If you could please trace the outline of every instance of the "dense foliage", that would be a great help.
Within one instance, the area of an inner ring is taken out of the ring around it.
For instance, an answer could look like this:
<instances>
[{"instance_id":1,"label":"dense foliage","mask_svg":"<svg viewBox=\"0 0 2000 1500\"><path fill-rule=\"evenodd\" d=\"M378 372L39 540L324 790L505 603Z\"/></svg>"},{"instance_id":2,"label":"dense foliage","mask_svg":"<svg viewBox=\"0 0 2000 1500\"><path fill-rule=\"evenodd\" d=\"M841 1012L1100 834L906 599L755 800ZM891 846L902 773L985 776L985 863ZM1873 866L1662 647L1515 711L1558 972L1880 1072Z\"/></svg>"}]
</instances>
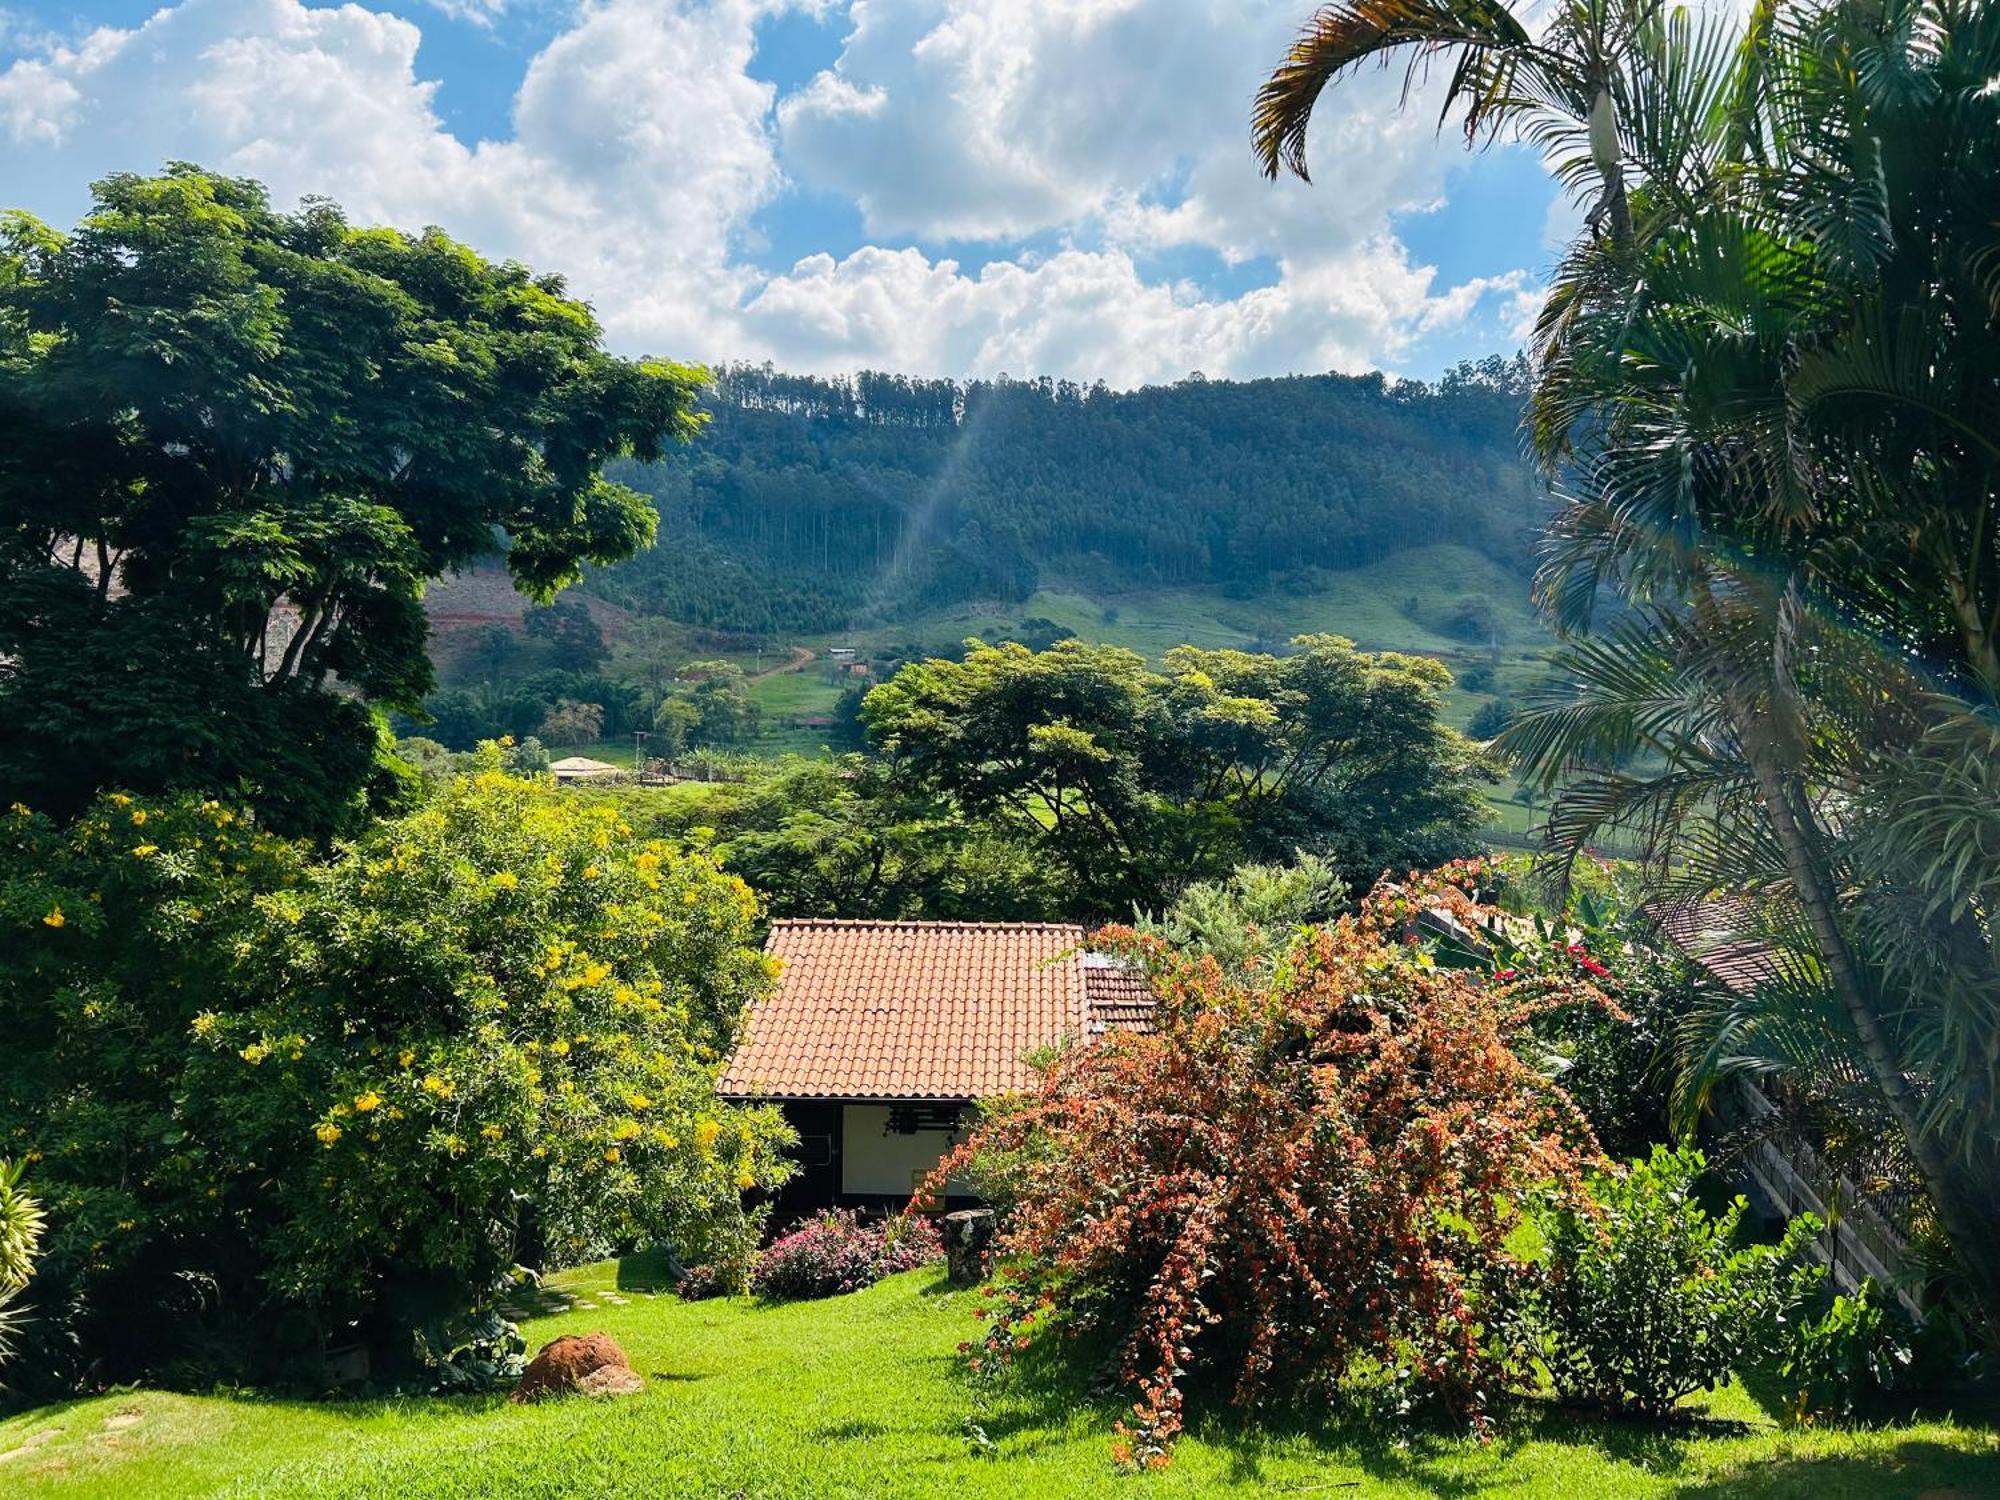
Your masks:
<instances>
[{"instance_id":1,"label":"dense foliage","mask_svg":"<svg viewBox=\"0 0 2000 1500\"><path fill-rule=\"evenodd\" d=\"M1597 1157L1586 1124L1562 1092L1513 1049L1534 1015L1556 1007L1602 1003L1583 975L1523 974L1509 980L1435 963L1415 924L1440 907L1468 926L1490 918L1445 878L1379 887L1355 916L1307 933L1272 971L1239 977L1131 933L1100 938L1150 971L1159 1002L1155 1029L1058 1054L1025 1102L991 1114L940 1173L984 1169L1008 1205L983 1361L1009 1358L1046 1326L1109 1336L1138 1401L1120 1453L1132 1463L1162 1463L1181 1421L1188 1382L1202 1372L1230 1383L1242 1403L1336 1389L1343 1382L1402 1382L1479 1421L1497 1394L1532 1378L1520 1348L1502 1334L1526 1202L1542 1194L1581 1207L1584 1174Z\"/></svg>"},{"instance_id":2,"label":"dense foliage","mask_svg":"<svg viewBox=\"0 0 2000 1500\"><path fill-rule=\"evenodd\" d=\"M1662 1417L1684 1396L1728 1381L1734 1372L1784 1350L1789 1326L1801 1313L1823 1270L1804 1261L1805 1247L1823 1226L1810 1213L1792 1220L1779 1243L1743 1243L1739 1231L1747 1200L1736 1198L1719 1218L1709 1215L1696 1194L1706 1163L1700 1151L1661 1147L1622 1172L1593 1175L1585 1204L1565 1203L1538 1221L1547 1241L1546 1272L1523 1312L1558 1392L1573 1400Z\"/></svg>"},{"instance_id":3,"label":"dense foliage","mask_svg":"<svg viewBox=\"0 0 2000 1500\"><path fill-rule=\"evenodd\" d=\"M1472 745L1437 717L1449 672L1430 658L1360 652L1338 637L1307 636L1288 657L1180 646L1157 673L1130 650L1066 640L1039 654L1019 645L973 646L964 659L915 662L866 697L863 712L870 733L912 787L944 800L969 819L999 822L1070 879L1074 912L1123 915L1137 902L1155 906L1192 878L1223 875L1240 862L1286 856L1299 847L1326 854L1352 886L1365 889L1385 868L1434 863L1465 852L1486 814L1475 787L1485 768Z\"/></svg>"},{"instance_id":4,"label":"dense foliage","mask_svg":"<svg viewBox=\"0 0 2000 1500\"><path fill-rule=\"evenodd\" d=\"M426 581L504 543L507 566L523 588L544 597L577 577L584 562L614 563L652 539L657 515L640 495L601 478L603 462L622 453L651 459L694 430L698 370L606 356L595 319L555 278L488 262L443 235L353 228L324 200L279 214L257 184L177 165L159 177L113 176L95 185L93 210L66 236L18 213L0 218L0 682L0 786L64 816L101 788L199 790L246 802L274 829L323 835L351 822L377 768L372 704L415 709L432 683L420 597Z\"/></svg>"},{"instance_id":5,"label":"dense foliage","mask_svg":"<svg viewBox=\"0 0 2000 1500\"><path fill-rule=\"evenodd\" d=\"M757 1253L750 1277L750 1288L759 1296L775 1300L819 1298L857 1291L887 1276L942 1260L945 1252L936 1226L928 1216L913 1213L864 1223L852 1210L828 1209L804 1221Z\"/></svg>"},{"instance_id":6,"label":"dense foliage","mask_svg":"<svg viewBox=\"0 0 2000 1500\"><path fill-rule=\"evenodd\" d=\"M184 1380L230 1372L311 1374L321 1338L366 1340L391 1370L411 1362L413 1330L442 1351L516 1262L562 1261L662 1239L696 1256L747 1232L739 1194L783 1179L785 1130L774 1113L723 1107L712 1083L743 1006L767 982L768 964L751 945L756 900L709 861L639 839L610 812L490 769L449 779L427 803L317 860L220 803L107 796L67 827L18 807L0 830L0 1030L0 1139L35 1166L53 1225L42 1263L37 1349L52 1374L92 1359L107 1377L144 1371Z\"/></svg>"},{"instance_id":7,"label":"dense foliage","mask_svg":"<svg viewBox=\"0 0 2000 1500\"><path fill-rule=\"evenodd\" d=\"M615 473L657 497L663 530L678 539L673 559L643 557L597 576L593 588L643 611L735 630L815 633L899 618L922 608L969 599L1024 599L1040 582L1071 581L1105 589L1197 584L1250 591L1323 586L1326 572L1370 562L1405 546L1461 541L1523 568L1547 501L1518 460L1514 435L1525 372L1496 359L1455 371L1437 386L1333 375L1247 382L1200 380L1124 393L1045 380L954 383L873 374L831 380L739 366L723 372L707 404L712 419L698 451Z\"/></svg>"},{"instance_id":8,"label":"dense foliage","mask_svg":"<svg viewBox=\"0 0 2000 1500\"><path fill-rule=\"evenodd\" d=\"M2000 928L2000 449L2000 311L1992 271L2000 261L2000 23L1979 0L1800 0L1702 16L1631 0L1565 0L1531 25L1488 0L1342 0L1316 17L1261 96L1256 131L1268 170L1301 169L1310 113L1327 83L1398 53L1413 71L1452 56L1447 113L1462 110L1468 137L1510 128L1538 141L1589 213L1562 262L1537 327L1530 432L1560 495L1537 588L1552 621L1579 637L1561 663L1560 686L1504 736L1556 801L1546 826L1566 850L1611 833L1642 840L1660 888L1745 893L1740 927L1771 953L1770 982L1728 1009L1695 1048L1717 1078L1785 1074L1788 1097L1848 1118L1873 1175L1922 1185L1922 1210L1949 1238L1990 1330L2000 1337ZM1609 627L1585 636L1607 586L1627 605Z\"/></svg>"}]
</instances>

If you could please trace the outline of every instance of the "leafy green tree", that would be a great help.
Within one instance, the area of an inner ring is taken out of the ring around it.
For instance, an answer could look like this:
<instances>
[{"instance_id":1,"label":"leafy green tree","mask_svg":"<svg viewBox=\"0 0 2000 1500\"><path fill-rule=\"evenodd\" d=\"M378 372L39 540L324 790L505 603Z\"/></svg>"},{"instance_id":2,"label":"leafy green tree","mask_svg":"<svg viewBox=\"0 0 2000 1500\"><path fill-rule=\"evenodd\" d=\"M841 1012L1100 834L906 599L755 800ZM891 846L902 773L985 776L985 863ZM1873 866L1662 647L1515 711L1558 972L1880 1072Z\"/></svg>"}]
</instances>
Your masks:
<instances>
[{"instance_id":1,"label":"leafy green tree","mask_svg":"<svg viewBox=\"0 0 2000 1500\"><path fill-rule=\"evenodd\" d=\"M247 798L271 827L321 835L351 822L374 773L379 733L370 707L416 708L432 683L420 596L426 581L503 543L510 573L530 595L547 599L592 563L616 562L651 541L657 514L638 494L601 478L603 462L622 453L650 459L695 430L696 369L606 356L594 318L554 277L487 262L442 234L354 228L324 200L279 214L257 184L176 165L157 178L118 174L95 185L93 209L70 236L13 213L0 227L0 643L0 783L48 811L73 813L100 787L205 789Z\"/></svg>"},{"instance_id":2,"label":"leafy green tree","mask_svg":"<svg viewBox=\"0 0 2000 1500\"><path fill-rule=\"evenodd\" d=\"M692 662L682 669L682 680L673 685L655 717L655 726L665 737L670 754L683 748L731 748L754 740L761 722L761 709L750 696L746 676L736 664L721 659Z\"/></svg>"},{"instance_id":3,"label":"leafy green tree","mask_svg":"<svg viewBox=\"0 0 2000 1500\"><path fill-rule=\"evenodd\" d=\"M560 698L542 721L541 738L557 745L594 743L602 737L605 715L603 705Z\"/></svg>"},{"instance_id":4,"label":"leafy green tree","mask_svg":"<svg viewBox=\"0 0 2000 1500\"><path fill-rule=\"evenodd\" d=\"M1343 879L1368 883L1386 867L1430 863L1463 851L1484 816L1475 785L1486 771L1471 745L1437 718L1449 672L1430 659L1358 651L1341 637L1308 636L1289 657L1178 647L1158 674L1132 651L1067 641L1039 655L1022 646L972 643L964 660L913 663L868 696L864 710L871 732L917 787L948 800L967 817L1000 821L1075 880L1075 911L1104 914L1162 901L1189 879L1224 874L1238 863L1309 848L1331 855Z\"/></svg>"},{"instance_id":5,"label":"leafy green tree","mask_svg":"<svg viewBox=\"0 0 2000 1500\"><path fill-rule=\"evenodd\" d=\"M1186 888L1162 914L1140 913L1133 929L1142 937L1160 939L1182 954L1213 957L1227 975L1238 979L1268 968L1296 943L1304 926L1327 922L1347 900L1348 890L1328 860L1303 852L1292 864L1240 865L1225 880L1197 882Z\"/></svg>"},{"instance_id":6,"label":"leafy green tree","mask_svg":"<svg viewBox=\"0 0 2000 1500\"><path fill-rule=\"evenodd\" d=\"M746 886L710 861L638 837L609 809L501 772L498 746L407 816L382 821L323 861L216 802L102 799L69 827L21 810L0 820L0 1025L0 1137L31 1162L57 1232L42 1257L36 1368L60 1372L68 1345L112 1378L274 1375L287 1360L316 1360L322 1333L357 1326L392 1370L411 1361L413 1331L452 1325L483 1302L515 1261L562 1263L664 1239L697 1259L748 1233L740 1193L782 1180L784 1128L774 1113L723 1106L713 1083L743 1008L770 978L753 938L758 905Z\"/></svg>"},{"instance_id":7,"label":"leafy green tree","mask_svg":"<svg viewBox=\"0 0 2000 1500\"><path fill-rule=\"evenodd\" d=\"M774 915L964 919L1061 920L1074 910L1068 883L1007 827L966 820L955 808L911 786L892 763L850 755L830 760L791 756L753 771L747 781L715 783L697 800L677 798L669 803L640 792L605 792L632 825L669 839L709 838L717 857L753 885Z\"/></svg>"},{"instance_id":8,"label":"leafy green tree","mask_svg":"<svg viewBox=\"0 0 2000 1500\"><path fill-rule=\"evenodd\" d=\"M451 773L451 756L446 747L434 740L420 736L399 738L394 744L394 754L412 767L429 782L441 781Z\"/></svg>"},{"instance_id":9,"label":"leafy green tree","mask_svg":"<svg viewBox=\"0 0 2000 1500\"><path fill-rule=\"evenodd\" d=\"M654 616L644 616L630 622L619 637L612 651L613 668L616 673L644 687L655 705L666 694L684 649L685 629L674 622Z\"/></svg>"},{"instance_id":10,"label":"leafy green tree","mask_svg":"<svg viewBox=\"0 0 2000 1500\"><path fill-rule=\"evenodd\" d=\"M494 679L503 675L519 653L519 643L514 632L506 626L497 623L483 626L475 633L464 651L462 659L468 671L481 678Z\"/></svg>"},{"instance_id":11,"label":"leafy green tree","mask_svg":"<svg viewBox=\"0 0 2000 1500\"><path fill-rule=\"evenodd\" d=\"M566 595L545 606L533 605L524 614L524 630L531 639L544 641L549 645L553 664L560 670L578 673L593 672L605 659L608 652L601 629L582 600L574 595Z\"/></svg>"},{"instance_id":12,"label":"leafy green tree","mask_svg":"<svg viewBox=\"0 0 2000 1500\"><path fill-rule=\"evenodd\" d=\"M1504 731L1515 717L1516 711L1512 701L1502 696L1488 701L1475 710L1467 726L1467 733L1476 740L1490 740Z\"/></svg>"}]
</instances>

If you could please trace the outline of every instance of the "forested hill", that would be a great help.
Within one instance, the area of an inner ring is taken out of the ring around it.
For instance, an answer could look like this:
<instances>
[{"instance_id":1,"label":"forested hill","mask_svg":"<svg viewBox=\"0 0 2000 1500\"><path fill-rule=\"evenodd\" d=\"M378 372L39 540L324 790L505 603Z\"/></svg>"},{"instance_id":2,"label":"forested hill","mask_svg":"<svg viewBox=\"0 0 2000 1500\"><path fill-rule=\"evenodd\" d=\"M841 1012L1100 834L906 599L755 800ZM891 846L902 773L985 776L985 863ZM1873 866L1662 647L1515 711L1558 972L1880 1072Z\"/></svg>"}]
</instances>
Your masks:
<instances>
[{"instance_id":1,"label":"forested hill","mask_svg":"<svg viewBox=\"0 0 2000 1500\"><path fill-rule=\"evenodd\" d=\"M1098 591L1200 585L1247 593L1314 590L1329 572L1371 563L1398 549L1448 541L1480 550L1525 573L1546 499L1519 452L1517 429L1525 371L1497 358L1459 368L1435 384L1335 375L1235 382L1199 378L1126 393L1047 380L957 383L865 373L852 379L801 378L751 366L725 369L708 401L712 421L694 447L655 466L625 465L614 477L657 496L663 517L659 547L593 579L594 590L644 611L731 630L814 633L870 625L969 599L1023 600L1037 587L1063 584Z\"/></svg>"}]
</instances>

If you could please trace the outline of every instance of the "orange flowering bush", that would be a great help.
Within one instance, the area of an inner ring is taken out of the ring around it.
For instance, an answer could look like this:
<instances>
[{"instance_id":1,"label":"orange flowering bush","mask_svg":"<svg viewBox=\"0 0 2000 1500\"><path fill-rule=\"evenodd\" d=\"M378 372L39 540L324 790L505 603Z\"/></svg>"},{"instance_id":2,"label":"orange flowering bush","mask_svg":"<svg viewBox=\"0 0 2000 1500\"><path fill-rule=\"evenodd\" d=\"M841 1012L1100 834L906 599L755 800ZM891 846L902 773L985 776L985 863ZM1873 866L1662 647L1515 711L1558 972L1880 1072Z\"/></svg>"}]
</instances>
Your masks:
<instances>
[{"instance_id":1,"label":"orange flowering bush","mask_svg":"<svg viewBox=\"0 0 2000 1500\"><path fill-rule=\"evenodd\" d=\"M1035 1095L992 1114L939 1174L983 1170L994 1197L1010 1204L976 1366L1008 1361L1044 1329L1110 1335L1136 1399L1116 1449L1124 1464L1165 1464L1193 1375L1221 1378L1242 1404L1373 1379L1403 1379L1482 1428L1494 1394L1531 1378L1527 1355L1503 1333L1523 1265L1515 1249L1529 1200L1585 1204L1584 1175L1600 1160L1587 1124L1563 1091L1522 1060L1513 1047L1536 1017L1558 1007L1607 1003L1575 966L1497 979L1490 969L1438 964L1424 927L1475 928L1493 916L1444 875L1379 888L1357 915L1308 933L1267 976L1242 979L1123 929L1106 929L1095 942L1145 968L1159 1001L1153 1033L1117 1035L1055 1057Z\"/></svg>"}]
</instances>

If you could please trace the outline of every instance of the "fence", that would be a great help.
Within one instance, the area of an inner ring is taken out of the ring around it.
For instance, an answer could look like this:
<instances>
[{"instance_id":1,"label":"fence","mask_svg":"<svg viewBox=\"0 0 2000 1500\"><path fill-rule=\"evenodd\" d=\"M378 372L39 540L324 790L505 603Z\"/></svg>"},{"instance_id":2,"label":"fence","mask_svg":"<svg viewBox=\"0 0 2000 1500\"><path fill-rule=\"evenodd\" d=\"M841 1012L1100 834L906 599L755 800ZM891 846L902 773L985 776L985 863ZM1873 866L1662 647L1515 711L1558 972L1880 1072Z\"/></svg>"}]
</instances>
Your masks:
<instances>
[{"instance_id":1,"label":"fence","mask_svg":"<svg viewBox=\"0 0 2000 1500\"><path fill-rule=\"evenodd\" d=\"M1810 1210L1828 1226L1812 1247L1840 1289L1852 1293L1865 1278L1892 1292L1914 1317L1923 1312L1921 1291L1904 1284L1909 1262L1908 1226L1910 1202L1907 1196L1865 1190L1844 1173L1837 1171L1809 1144L1792 1134L1771 1129L1778 1109L1754 1084L1744 1083L1737 1092L1734 1113L1753 1143L1729 1163L1757 1205L1783 1218Z\"/></svg>"}]
</instances>

